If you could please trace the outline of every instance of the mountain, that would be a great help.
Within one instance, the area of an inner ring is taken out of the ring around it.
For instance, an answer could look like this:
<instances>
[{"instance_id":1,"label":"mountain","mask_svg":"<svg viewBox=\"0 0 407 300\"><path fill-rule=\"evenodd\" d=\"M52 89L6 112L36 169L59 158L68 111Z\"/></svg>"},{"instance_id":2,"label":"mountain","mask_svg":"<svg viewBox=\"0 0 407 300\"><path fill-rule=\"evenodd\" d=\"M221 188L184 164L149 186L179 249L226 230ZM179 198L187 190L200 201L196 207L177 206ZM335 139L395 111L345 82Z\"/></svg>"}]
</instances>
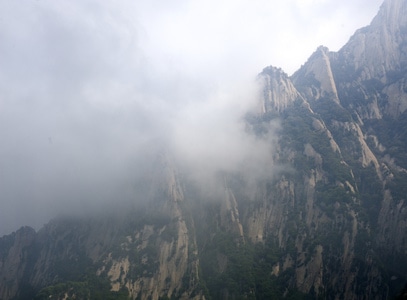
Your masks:
<instances>
[{"instance_id":1,"label":"mountain","mask_svg":"<svg viewBox=\"0 0 407 300\"><path fill-rule=\"evenodd\" d=\"M220 172L213 179L212 189L190 178L169 152L160 152L150 171L138 185L138 192L146 201L116 207L107 212L85 217L57 217L37 232L31 228L24 227L0 239L0 299L212 299L392 299L401 294L407 280L407 3L403 0L386 0L369 26L358 30L338 53L320 46L292 77L275 67L266 67L257 78L264 88L259 111L245 115L246 130L256 138L274 143L271 161L263 175L252 177L251 168L234 173Z\"/></svg>"}]
</instances>

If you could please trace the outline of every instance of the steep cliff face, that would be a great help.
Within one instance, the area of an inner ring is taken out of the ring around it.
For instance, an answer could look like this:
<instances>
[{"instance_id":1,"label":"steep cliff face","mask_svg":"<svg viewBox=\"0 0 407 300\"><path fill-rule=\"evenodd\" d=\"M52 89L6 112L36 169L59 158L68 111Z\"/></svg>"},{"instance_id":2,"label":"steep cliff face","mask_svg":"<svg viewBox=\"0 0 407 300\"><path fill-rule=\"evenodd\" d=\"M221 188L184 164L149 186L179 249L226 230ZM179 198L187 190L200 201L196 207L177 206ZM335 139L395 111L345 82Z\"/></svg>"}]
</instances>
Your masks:
<instances>
[{"instance_id":1,"label":"steep cliff face","mask_svg":"<svg viewBox=\"0 0 407 300\"><path fill-rule=\"evenodd\" d=\"M353 35L348 43L339 51L338 55L345 64L342 69L348 71L346 68L351 68L353 75L361 81L368 80L373 78L384 83L388 83L393 80L393 73L400 71L405 68L406 56L405 46L407 20L405 3L401 0L386 0L382 5L380 11L369 26L359 30Z\"/></svg>"},{"instance_id":2,"label":"steep cliff face","mask_svg":"<svg viewBox=\"0 0 407 300\"><path fill-rule=\"evenodd\" d=\"M276 118L281 124L273 165L279 167L279 176L266 184L259 184L253 195L248 196L239 187L234 190L247 243L261 244L265 247L252 255L266 264L268 284L257 280L255 264L248 271L255 277L253 288L259 297L281 297L294 290L317 297L332 299L385 299L398 292L406 281L406 209L405 205L407 177L404 153L406 148L405 135L405 83L407 71L405 60L406 48L405 1L386 1L371 25L358 31L337 54L321 46L291 78L274 67L265 68L260 75L264 80L264 104L257 121L260 125ZM280 284L283 280L288 290L268 294L263 292L275 284ZM218 294L224 297L225 291Z\"/></svg>"},{"instance_id":3,"label":"steep cliff face","mask_svg":"<svg viewBox=\"0 0 407 300\"><path fill-rule=\"evenodd\" d=\"M407 107L407 92L406 85L407 63L406 49L407 33L407 4L403 1L385 1L371 25L356 32L349 42L336 54L331 54L332 66L337 78L338 93L343 100L342 105L352 116L355 123L359 126L360 140L365 142L362 148L365 157L370 158L364 161L363 167L373 164L383 188L381 192L382 198L378 222L381 234L377 237L383 247L396 249L404 254L406 244L402 245L399 242L405 240L405 227L403 223L406 216L404 203L405 193L398 190L405 183L406 171L406 163L402 153L405 149L405 114ZM393 233L398 231L397 238Z\"/></svg>"},{"instance_id":4,"label":"steep cliff face","mask_svg":"<svg viewBox=\"0 0 407 300\"><path fill-rule=\"evenodd\" d=\"M301 98L301 96L296 89L291 81L288 77L286 73L281 70L274 67L268 67L263 70L262 74L262 78L264 81L264 99L262 109L262 114L272 111L278 113L284 111L287 107L291 107L297 99Z\"/></svg>"},{"instance_id":5,"label":"steep cliff face","mask_svg":"<svg viewBox=\"0 0 407 300\"><path fill-rule=\"evenodd\" d=\"M308 101L316 101L320 100L323 101L329 99L339 105L338 95L335 81L333 76L330 59L329 58L329 50L325 47L320 46L314 54L309 59L304 66L303 66L293 75L292 79L295 85L301 92L301 93L307 97Z\"/></svg>"},{"instance_id":6,"label":"steep cliff face","mask_svg":"<svg viewBox=\"0 0 407 300\"><path fill-rule=\"evenodd\" d=\"M392 1L386 0L382 5L380 11L369 26L358 30L338 53L331 53L331 62L335 75L345 106L353 105L353 109L357 110L362 120L386 116L397 118L407 109L405 82L405 72L407 64L407 48L406 44L407 32L406 4L402 1Z\"/></svg>"},{"instance_id":7,"label":"steep cliff face","mask_svg":"<svg viewBox=\"0 0 407 300\"><path fill-rule=\"evenodd\" d=\"M145 186L148 204L125 207L126 211L121 210L87 218L60 217L52 221L37 233L32 228L23 228L12 235L1 238L2 259L0 266L2 281L0 289L0 299L27 299L36 294L38 299L65 299L69 296L90 299L100 296L139 299L157 299L161 297L174 297L178 299L204 299L199 283L198 267L199 263L192 219L173 165L166 155L160 154L149 177L149 186Z\"/></svg>"},{"instance_id":8,"label":"steep cliff face","mask_svg":"<svg viewBox=\"0 0 407 300\"><path fill-rule=\"evenodd\" d=\"M395 289L396 283L405 281L406 259L406 228L404 224L406 217L405 200L407 196L402 186L407 184L405 162L402 153L406 150L404 140L406 100L405 82L407 71L405 42L407 32L405 12L407 5L402 1L385 1L378 15L369 26L358 31L338 53L329 52L327 48L319 47L305 65L290 78L298 92L311 108L307 115L304 111L300 114L293 107L280 116L283 120L282 139L297 137L297 144L291 143L285 152L290 153L288 159L301 176L303 181L295 179L289 185L295 186L294 191L300 192L289 197L284 203L297 202L287 211L296 212L297 216L291 219L296 225L295 238L296 255L290 254L290 258L296 257L295 274L291 278L299 290L308 293L312 292L325 298L336 297L350 299L384 299ZM290 223L281 218L279 222L269 227L268 231L280 236L281 228ZM330 150L322 139L322 131L332 141ZM280 261L277 270L283 270L287 267L286 258ZM300 125L301 131L291 131L290 126ZM290 124L289 114L296 115L295 123ZM286 233L285 240L293 239L293 233ZM310 248L305 245L311 241L319 241ZM278 247L286 247L281 242L285 238L279 238ZM305 160L308 164L300 164L298 160ZM284 213L284 208L279 208L279 214ZM270 197L278 194L279 187ZM362 292L361 281L365 283ZM312 257L304 260L304 256Z\"/></svg>"},{"instance_id":9,"label":"steep cliff face","mask_svg":"<svg viewBox=\"0 0 407 300\"><path fill-rule=\"evenodd\" d=\"M178 168L170 153L161 153L137 190L143 204L131 205L102 215L85 218L57 218L38 232L26 227L0 239L0 299L25 298L36 295L38 299L64 299L75 296L93 300L101 295L137 299L236 299L240 297L254 299L306 298L335 299L390 299L399 292L407 281L407 87L407 3L402 0L386 0L371 25L359 30L338 53L321 46L291 78L280 69L268 66L258 77L263 83L263 97L259 111L246 117L248 131L262 138L271 122L280 124L273 140L272 169L268 175L249 183L245 174L220 172L213 180L217 191L206 191L204 187L186 177L187 173Z\"/></svg>"},{"instance_id":10,"label":"steep cliff face","mask_svg":"<svg viewBox=\"0 0 407 300\"><path fill-rule=\"evenodd\" d=\"M30 252L30 248L33 244L36 233L31 227L23 227L9 236L3 237L0 241L0 288L0 299L9 299L22 292L24 288L28 288L27 276L32 262L32 253Z\"/></svg>"}]
</instances>

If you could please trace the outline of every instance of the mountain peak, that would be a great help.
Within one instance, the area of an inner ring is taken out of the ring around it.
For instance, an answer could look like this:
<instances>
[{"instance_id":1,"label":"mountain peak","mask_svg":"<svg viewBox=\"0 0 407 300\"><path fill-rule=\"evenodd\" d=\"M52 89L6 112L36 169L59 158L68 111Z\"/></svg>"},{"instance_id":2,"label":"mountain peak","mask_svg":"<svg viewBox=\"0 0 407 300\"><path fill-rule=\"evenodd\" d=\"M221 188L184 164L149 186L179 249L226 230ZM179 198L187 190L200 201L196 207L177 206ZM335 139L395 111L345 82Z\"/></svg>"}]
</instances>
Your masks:
<instances>
[{"instance_id":1,"label":"mountain peak","mask_svg":"<svg viewBox=\"0 0 407 300\"><path fill-rule=\"evenodd\" d=\"M384 83L389 82L390 78L388 73L398 72L407 61L407 46L405 42L407 39L407 34L406 30L407 24L407 2L402 0L386 0L382 5L378 13L369 26L357 30L346 45L339 51L339 56L342 58L340 64L354 70L359 80L368 80L374 78L378 79Z\"/></svg>"},{"instance_id":2,"label":"mountain peak","mask_svg":"<svg viewBox=\"0 0 407 300\"><path fill-rule=\"evenodd\" d=\"M304 65L292 76L293 81L296 87L308 97L317 100L324 98L330 99L339 104L339 100L337 92L336 86L331 67L330 56L330 52L328 48L324 46L319 46Z\"/></svg>"},{"instance_id":3,"label":"mountain peak","mask_svg":"<svg viewBox=\"0 0 407 300\"><path fill-rule=\"evenodd\" d=\"M289 77L282 69L270 66L262 70L261 76L264 80L264 100L262 110L263 113L270 112L282 112L288 107L292 106L297 99L301 97L291 81Z\"/></svg>"}]
</instances>

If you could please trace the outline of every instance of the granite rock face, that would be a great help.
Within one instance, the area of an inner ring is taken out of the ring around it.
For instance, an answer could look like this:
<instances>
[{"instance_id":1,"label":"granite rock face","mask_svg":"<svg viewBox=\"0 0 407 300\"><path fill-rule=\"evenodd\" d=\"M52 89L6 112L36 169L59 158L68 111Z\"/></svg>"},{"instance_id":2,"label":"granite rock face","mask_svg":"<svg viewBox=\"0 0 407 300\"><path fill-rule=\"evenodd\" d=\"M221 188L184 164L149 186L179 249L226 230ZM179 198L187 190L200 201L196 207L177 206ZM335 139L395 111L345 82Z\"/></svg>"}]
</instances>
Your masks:
<instances>
[{"instance_id":1,"label":"granite rock face","mask_svg":"<svg viewBox=\"0 0 407 300\"><path fill-rule=\"evenodd\" d=\"M292 77L272 66L266 68L258 75L263 87L260 109L246 116L246 129L261 140L273 134L273 148L269 173L249 183L250 174L218 172L211 183L214 190L208 191L208 186L190 179L168 152L161 152L137 190L147 201L97 216L86 218L56 218L37 232L26 227L0 239L0 299L63 299L70 297L96 299L98 290L109 296L137 299L237 299L241 297L251 299L311 298L316 299L389 299L401 292L407 281L407 5L405 0L386 0L370 25L357 31L340 51L334 53L321 45ZM277 131L270 132L270 123L279 124Z\"/></svg>"}]
</instances>

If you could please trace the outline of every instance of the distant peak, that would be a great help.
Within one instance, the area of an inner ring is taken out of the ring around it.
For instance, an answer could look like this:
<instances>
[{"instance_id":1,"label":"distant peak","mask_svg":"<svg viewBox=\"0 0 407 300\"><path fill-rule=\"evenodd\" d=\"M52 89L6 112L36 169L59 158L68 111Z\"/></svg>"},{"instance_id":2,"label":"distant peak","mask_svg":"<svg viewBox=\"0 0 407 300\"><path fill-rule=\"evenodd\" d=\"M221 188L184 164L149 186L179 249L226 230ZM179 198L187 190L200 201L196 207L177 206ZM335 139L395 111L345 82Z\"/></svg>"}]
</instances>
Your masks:
<instances>
[{"instance_id":1,"label":"distant peak","mask_svg":"<svg viewBox=\"0 0 407 300\"><path fill-rule=\"evenodd\" d=\"M264 101L262 109L262 113L273 112L282 112L288 107L292 106L296 100L300 98L300 96L298 92L292 83L288 75L280 68L270 66L263 69L262 73L259 75L263 78L265 87L264 92Z\"/></svg>"},{"instance_id":2,"label":"distant peak","mask_svg":"<svg viewBox=\"0 0 407 300\"><path fill-rule=\"evenodd\" d=\"M265 74L275 77L275 76L279 77L288 78L288 74L286 73L280 68L272 66L267 66L269 67L264 68L262 72L260 73L263 75L267 75Z\"/></svg>"},{"instance_id":3,"label":"distant peak","mask_svg":"<svg viewBox=\"0 0 407 300\"><path fill-rule=\"evenodd\" d=\"M329 51L328 47L321 45L317 48L316 52L320 52L325 53L325 54L329 52Z\"/></svg>"},{"instance_id":4,"label":"distant peak","mask_svg":"<svg viewBox=\"0 0 407 300\"><path fill-rule=\"evenodd\" d=\"M294 84L300 88L304 94L313 99L328 98L339 104L339 99L336 86L331 67L330 56L330 52L328 48L324 46L319 46L302 67L292 77ZM313 81L312 88L302 82L306 78L308 83Z\"/></svg>"},{"instance_id":5,"label":"distant peak","mask_svg":"<svg viewBox=\"0 0 407 300\"><path fill-rule=\"evenodd\" d=\"M307 63L314 60L318 58L325 57L329 54L330 51L329 51L328 47L321 45L317 47L317 48L309 58L307 62Z\"/></svg>"}]
</instances>

